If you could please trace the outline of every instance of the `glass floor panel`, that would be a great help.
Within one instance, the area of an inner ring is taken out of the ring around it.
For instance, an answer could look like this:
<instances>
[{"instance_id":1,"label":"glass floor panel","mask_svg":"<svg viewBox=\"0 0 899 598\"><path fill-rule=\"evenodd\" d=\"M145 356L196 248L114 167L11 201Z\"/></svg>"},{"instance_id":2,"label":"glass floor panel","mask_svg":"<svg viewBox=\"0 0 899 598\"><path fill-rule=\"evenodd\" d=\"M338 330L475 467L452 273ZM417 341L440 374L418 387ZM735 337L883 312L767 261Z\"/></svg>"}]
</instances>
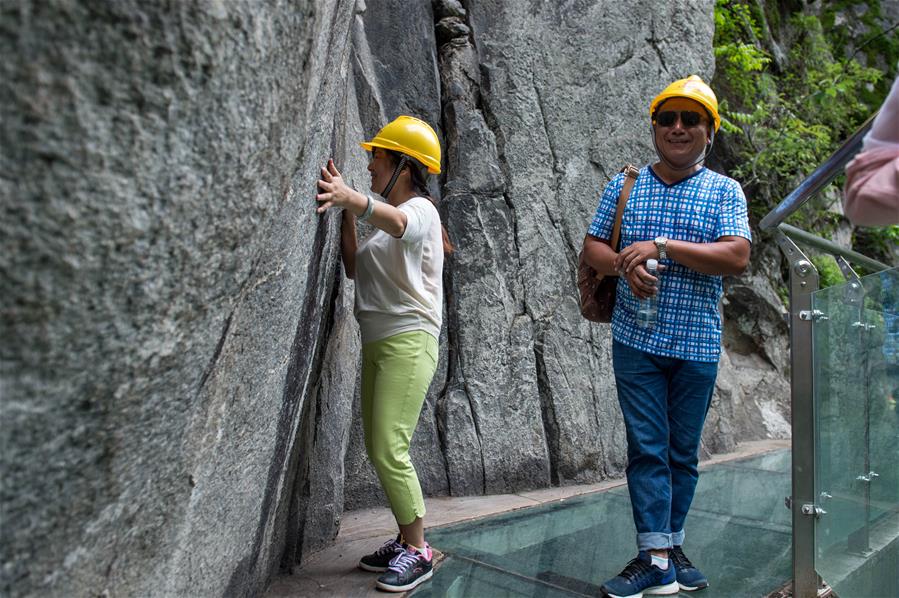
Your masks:
<instances>
[{"instance_id":1,"label":"glass floor panel","mask_svg":"<svg viewBox=\"0 0 899 598\"><path fill-rule=\"evenodd\" d=\"M617 574L636 553L635 534L626 486L429 531L429 542L447 556L431 580L413 593L418 598L429 596L540 597L584 595L597 596L602 581ZM790 451L782 450L750 458L704 467L686 526L686 553L710 578L710 588L701 593L703 598L748 596L760 597L780 587L791 575L791 546L790 513L784 506L784 497L790 493Z\"/></svg>"}]
</instances>

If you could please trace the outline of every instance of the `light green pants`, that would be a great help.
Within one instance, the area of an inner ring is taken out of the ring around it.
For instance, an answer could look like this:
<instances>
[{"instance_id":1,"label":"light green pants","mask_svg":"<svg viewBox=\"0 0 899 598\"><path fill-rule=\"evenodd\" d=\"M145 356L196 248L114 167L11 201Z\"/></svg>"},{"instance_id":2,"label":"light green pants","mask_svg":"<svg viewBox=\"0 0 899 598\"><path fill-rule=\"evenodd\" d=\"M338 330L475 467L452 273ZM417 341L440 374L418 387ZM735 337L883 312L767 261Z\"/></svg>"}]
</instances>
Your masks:
<instances>
[{"instance_id":1,"label":"light green pants","mask_svg":"<svg viewBox=\"0 0 899 598\"><path fill-rule=\"evenodd\" d=\"M424 500L418 478L409 456L409 447L427 391L436 369L439 345L433 336L423 331L413 331L399 334L363 345L362 350L363 363L361 384L363 428L367 453L378 475L397 522L406 526L425 514Z\"/></svg>"}]
</instances>

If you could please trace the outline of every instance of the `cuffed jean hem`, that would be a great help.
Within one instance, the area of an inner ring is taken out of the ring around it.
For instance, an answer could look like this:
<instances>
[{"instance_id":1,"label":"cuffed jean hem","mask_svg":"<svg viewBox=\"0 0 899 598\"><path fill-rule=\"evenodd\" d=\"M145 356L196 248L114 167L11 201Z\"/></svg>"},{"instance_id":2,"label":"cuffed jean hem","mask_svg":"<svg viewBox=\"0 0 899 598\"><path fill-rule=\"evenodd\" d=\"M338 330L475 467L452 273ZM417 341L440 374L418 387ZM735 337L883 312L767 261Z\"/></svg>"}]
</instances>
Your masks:
<instances>
[{"instance_id":1,"label":"cuffed jean hem","mask_svg":"<svg viewBox=\"0 0 899 598\"><path fill-rule=\"evenodd\" d=\"M679 530L681 531L671 533L671 541L674 546L682 546L685 538L685 534L684 530Z\"/></svg>"},{"instance_id":2,"label":"cuffed jean hem","mask_svg":"<svg viewBox=\"0 0 899 598\"><path fill-rule=\"evenodd\" d=\"M639 551L660 550L673 548L674 544L672 541L673 534L657 532L637 533L637 545ZM683 536L683 532L681 532L681 537Z\"/></svg>"}]
</instances>

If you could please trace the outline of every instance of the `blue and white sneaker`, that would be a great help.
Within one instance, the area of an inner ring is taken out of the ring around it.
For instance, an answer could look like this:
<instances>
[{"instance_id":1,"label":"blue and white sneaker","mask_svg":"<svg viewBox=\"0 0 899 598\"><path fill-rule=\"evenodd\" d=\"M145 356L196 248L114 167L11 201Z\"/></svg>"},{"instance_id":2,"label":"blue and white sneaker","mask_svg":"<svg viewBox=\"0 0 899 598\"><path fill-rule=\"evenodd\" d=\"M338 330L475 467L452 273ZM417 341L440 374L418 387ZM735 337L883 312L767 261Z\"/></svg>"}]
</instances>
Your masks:
<instances>
[{"instance_id":1,"label":"blue and white sneaker","mask_svg":"<svg viewBox=\"0 0 899 598\"><path fill-rule=\"evenodd\" d=\"M645 595L673 595L678 593L679 588L674 567L670 560L667 569L663 570L652 564L651 555L645 551L640 551L636 559L631 560L619 575L605 582L601 587L602 593L610 598L640 598Z\"/></svg>"},{"instance_id":2,"label":"blue and white sneaker","mask_svg":"<svg viewBox=\"0 0 899 598\"><path fill-rule=\"evenodd\" d=\"M669 556L675 568L677 581L681 590L688 591L693 591L709 587L708 579L696 568L684 554L681 546L674 546L669 552Z\"/></svg>"}]
</instances>

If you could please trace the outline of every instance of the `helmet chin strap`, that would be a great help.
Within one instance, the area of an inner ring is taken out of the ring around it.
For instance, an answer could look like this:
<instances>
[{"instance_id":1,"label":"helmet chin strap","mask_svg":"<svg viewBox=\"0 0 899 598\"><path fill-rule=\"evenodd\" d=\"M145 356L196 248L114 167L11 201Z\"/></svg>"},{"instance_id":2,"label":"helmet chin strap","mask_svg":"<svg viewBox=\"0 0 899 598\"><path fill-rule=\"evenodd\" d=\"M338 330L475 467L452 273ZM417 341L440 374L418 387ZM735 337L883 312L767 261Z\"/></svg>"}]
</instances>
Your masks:
<instances>
[{"instance_id":1,"label":"helmet chin strap","mask_svg":"<svg viewBox=\"0 0 899 598\"><path fill-rule=\"evenodd\" d=\"M675 171L681 171L686 170L704 161L711 153L714 143L715 132L712 129L710 139L700 156L693 162L689 165L681 168L675 166L665 158L658 148L655 137L655 130L652 124L651 127L651 136L654 149L660 160L668 167Z\"/></svg>"},{"instance_id":2,"label":"helmet chin strap","mask_svg":"<svg viewBox=\"0 0 899 598\"><path fill-rule=\"evenodd\" d=\"M386 200L389 200L389 195L393 188L402 170L408 162L408 158L406 155L402 155L394 171L390 180L380 195Z\"/></svg>"}]
</instances>

